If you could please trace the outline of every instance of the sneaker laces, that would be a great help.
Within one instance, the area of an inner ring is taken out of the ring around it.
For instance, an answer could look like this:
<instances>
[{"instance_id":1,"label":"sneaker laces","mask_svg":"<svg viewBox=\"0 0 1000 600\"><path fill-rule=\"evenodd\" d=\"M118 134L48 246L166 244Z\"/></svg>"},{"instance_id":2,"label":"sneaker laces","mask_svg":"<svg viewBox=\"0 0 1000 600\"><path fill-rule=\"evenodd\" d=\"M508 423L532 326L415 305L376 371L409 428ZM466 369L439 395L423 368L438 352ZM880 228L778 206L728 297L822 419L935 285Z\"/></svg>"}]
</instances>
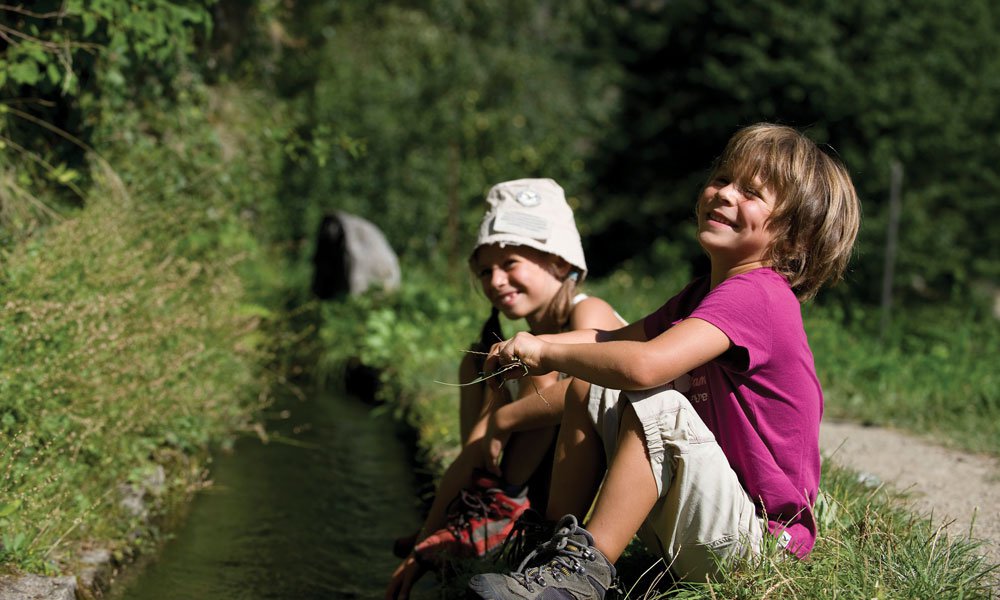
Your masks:
<instances>
[{"instance_id":1,"label":"sneaker laces","mask_svg":"<svg viewBox=\"0 0 1000 600\"><path fill-rule=\"evenodd\" d=\"M586 573L585 562L592 562L597 559L597 554L587 545L582 546L575 540L569 538L576 530L576 520L572 519L573 527L560 527L549 541L541 545L524 559L516 571L509 575L529 591L533 591L532 583L545 587L544 572L549 572L555 581L577 574L582 575ZM533 567L527 567L537 556L542 556L548 558L544 563Z\"/></svg>"},{"instance_id":2,"label":"sneaker laces","mask_svg":"<svg viewBox=\"0 0 1000 600\"><path fill-rule=\"evenodd\" d=\"M449 505L447 512L447 520L446 527L457 536L466 529L471 527L475 518L479 517L486 518L499 515L495 500L495 493L501 491L496 489L462 489L460 493Z\"/></svg>"}]
</instances>

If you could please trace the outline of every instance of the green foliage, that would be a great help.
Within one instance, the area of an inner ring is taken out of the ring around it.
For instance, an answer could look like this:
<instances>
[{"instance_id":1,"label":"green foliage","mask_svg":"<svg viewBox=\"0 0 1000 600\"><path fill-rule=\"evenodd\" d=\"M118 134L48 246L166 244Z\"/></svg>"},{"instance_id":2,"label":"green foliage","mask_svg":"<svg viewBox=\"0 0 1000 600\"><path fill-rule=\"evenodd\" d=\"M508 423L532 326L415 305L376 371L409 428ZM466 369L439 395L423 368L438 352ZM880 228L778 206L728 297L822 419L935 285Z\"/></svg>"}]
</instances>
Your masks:
<instances>
[{"instance_id":1,"label":"green foliage","mask_svg":"<svg viewBox=\"0 0 1000 600\"><path fill-rule=\"evenodd\" d=\"M0 24L6 44L0 54L0 163L16 166L17 177L0 172L0 224L8 228L0 243L14 243L46 224L67 205L78 206L85 198L89 161L101 158L95 148L105 139L121 135L118 119L148 101L162 103L181 99L194 87L187 67L198 42L211 32L210 0L145 0L125 3L115 0L45 0L0 6Z\"/></svg>"},{"instance_id":2,"label":"green foliage","mask_svg":"<svg viewBox=\"0 0 1000 600\"><path fill-rule=\"evenodd\" d=\"M15 98L26 88L46 96L80 94L95 74L105 81L123 86L130 67L173 69L184 61L177 61L193 50L196 37L210 32L211 22L208 8L215 0L143 0L124 3L114 0L44 0L30 3L30 9L22 6L0 7L0 20L5 28L5 38L9 45L0 61L0 94Z\"/></svg>"},{"instance_id":3,"label":"green foliage","mask_svg":"<svg viewBox=\"0 0 1000 600\"><path fill-rule=\"evenodd\" d=\"M16 245L3 256L0 289L5 308L0 314L0 473L0 518L5 536L2 560L6 568L40 572L60 572L81 542L97 540L121 550L154 533L149 522L122 506L123 485L141 492L158 464L166 468L165 492L145 498L154 515L179 495L186 495L203 475L201 460L209 445L225 439L247 424L269 398L268 387L284 372L270 373L264 366L280 367L273 355L288 339L278 328L285 299L280 261L259 244L273 218L281 145L269 142L283 131L279 111L256 95L231 86L210 91L197 87L181 105L165 103L119 114L118 144L104 143L103 158L90 164L85 208L63 215L42 235Z\"/></svg>"},{"instance_id":4,"label":"green foliage","mask_svg":"<svg viewBox=\"0 0 1000 600\"><path fill-rule=\"evenodd\" d=\"M681 1L618 9L609 22L616 35L604 48L618 57L626 70L618 119L589 167L598 178L597 196L608 200L586 213L606 235L591 238L589 248L607 249L609 239L619 240L622 251L593 257L600 273L622 258L643 252L660 235L690 243L677 229L689 221L694 195L708 165L737 127L765 119L804 127L818 143L831 145L847 164L861 193L866 215L854 273L845 292L869 302L877 297L883 261L890 163L898 159L904 167L903 207L896 283L911 298L945 299L977 279L997 280L1000 260L997 228L970 233L969 224L986 222L999 203L996 173L1000 72L995 5L989 0L967 2L957 9L944 0L909 4L891 0L853 0L845 2Z\"/></svg>"},{"instance_id":5,"label":"green foliage","mask_svg":"<svg viewBox=\"0 0 1000 600\"><path fill-rule=\"evenodd\" d=\"M601 89L606 78L601 71L576 69L572 61L584 46L572 24L584 11L574 3L437 2L382 3L371 9L366 3L337 3L341 10L332 14L331 2L303 8L304 30L298 33L314 51L290 57L287 72L305 123L300 135L304 152L289 184L297 209L289 214L291 231L308 236L322 211L336 207L363 215L381 227L397 251L418 261L430 259L461 262L482 211L482 199L490 185L502 180L545 175L561 182L575 205L587 191L589 179L582 165L610 105ZM548 21L551 10L564 19Z\"/></svg>"},{"instance_id":6,"label":"green foliage","mask_svg":"<svg viewBox=\"0 0 1000 600\"><path fill-rule=\"evenodd\" d=\"M379 399L400 418L406 419L419 431L422 447L434 450L427 458L430 463L440 462L458 443L457 430L451 426L457 422L457 389L434 382L455 383L462 354L476 337L488 311L479 316L469 311L476 304L469 289L455 284L444 284L432 273L409 269L402 288L397 294L387 295L375 292L322 304L319 336L322 352L318 367L320 376L340 381L346 368L356 360L379 371L381 379Z\"/></svg>"},{"instance_id":7,"label":"green foliage","mask_svg":"<svg viewBox=\"0 0 1000 600\"><path fill-rule=\"evenodd\" d=\"M8 257L1 288L6 304L0 320L0 399L0 430L4 439L24 444L19 451L4 456L10 477L0 489L1 505L19 501L23 508L8 517L5 531L28 539L8 558L29 567L38 560L57 561L68 536L124 536L132 520L119 508L116 490L134 468L177 452L189 456L245 420L247 407L239 399L255 381L251 367L260 357L243 333L259 328L259 320L231 309L244 301L238 277L220 256L191 258L179 250L189 223L157 208L149 211L127 206L128 200L104 186L84 213L49 230L45 240L20 248ZM201 411L212 418L192 418Z\"/></svg>"}]
</instances>

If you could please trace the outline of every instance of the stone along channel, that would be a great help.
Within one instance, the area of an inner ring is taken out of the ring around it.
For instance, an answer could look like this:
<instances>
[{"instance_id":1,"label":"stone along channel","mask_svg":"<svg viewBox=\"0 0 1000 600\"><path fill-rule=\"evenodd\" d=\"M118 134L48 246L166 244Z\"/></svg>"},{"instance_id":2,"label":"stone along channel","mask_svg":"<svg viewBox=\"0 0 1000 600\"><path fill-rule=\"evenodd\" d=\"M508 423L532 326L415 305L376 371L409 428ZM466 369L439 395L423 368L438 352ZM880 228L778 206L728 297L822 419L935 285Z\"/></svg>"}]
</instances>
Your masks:
<instances>
[{"instance_id":1,"label":"stone along channel","mask_svg":"<svg viewBox=\"0 0 1000 600\"><path fill-rule=\"evenodd\" d=\"M212 470L213 485L196 497L188 515L154 559L127 574L113 586L111 597L117 600L218 600L379 598L397 561L390 552L393 538L414 530L420 523L415 497L417 483L407 445L397 438L394 426L387 416L374 416L369 406L354 398L325 393L307 402L286 401L287 417L270 422L270 441L265 444L255 436L239 440L234 452L216 455Z\"/></svg>"}]
</instances>

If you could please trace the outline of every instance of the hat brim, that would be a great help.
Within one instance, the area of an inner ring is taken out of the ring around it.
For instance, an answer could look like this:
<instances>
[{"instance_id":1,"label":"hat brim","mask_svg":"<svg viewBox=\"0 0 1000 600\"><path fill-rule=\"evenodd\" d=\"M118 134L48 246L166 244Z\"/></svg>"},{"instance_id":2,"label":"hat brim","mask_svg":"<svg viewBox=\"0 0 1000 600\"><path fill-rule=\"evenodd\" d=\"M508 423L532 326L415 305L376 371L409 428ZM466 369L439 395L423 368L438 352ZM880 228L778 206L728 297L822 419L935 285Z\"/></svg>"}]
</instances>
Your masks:
<instances>
[{"instance_id":1,"label":"hat brim","mask_svg":"<svg viewBox=\"0 0 1000 600\"><path fill-rule=\"evenodd\" d=\"M474 258L476 253L481 247L491 245L508 246L522 246L529 247L549 255L556 256L564 260L580 273L577 283L581 283L586 278L587 272L586 268L552 252L551 250L545 243L521 236L496 233L480 240L469 257L470 263Z\"/></svg>"}]
</instances>

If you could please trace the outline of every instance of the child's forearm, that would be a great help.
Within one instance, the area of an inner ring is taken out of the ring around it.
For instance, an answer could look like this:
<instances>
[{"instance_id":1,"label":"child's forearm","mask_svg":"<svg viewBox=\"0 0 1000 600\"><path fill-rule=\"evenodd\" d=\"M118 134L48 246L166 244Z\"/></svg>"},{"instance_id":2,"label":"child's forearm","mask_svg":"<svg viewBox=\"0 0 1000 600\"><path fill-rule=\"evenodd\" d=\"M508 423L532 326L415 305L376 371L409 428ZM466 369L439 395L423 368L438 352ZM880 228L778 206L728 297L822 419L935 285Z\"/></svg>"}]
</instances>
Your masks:
<instances>
[{"instance_id":1,"label":"child's forearm","mask_svg":"<svg viewBox=\"0 0 1000 600\"><path fill-rule=\"evenodd\" d=\"M671 381L650 358L647 344L634 341L612 341L601 343L581 343L573 344L544 342L539 351L539 364L542 369L562 372L608 388L627 390L647 389Z\"/></svg>"},{"instance_id":2,"label":"child's forearm","mask_svg":"<svg viewBox=\"0 0 1000 600\"><path fill-rule=\"evenodd\" d=\"M523 357L529 368L538 366L538 370L555 370L610 388L626 390L650 389L665 384L719 356L729 348L730 340L721 330L701 319L694 318L684 320L653 339L646 341L623 339L593 344L556 344L538 341L534 345L528 340L521 347L513 346L505 351Z\"/></svg>"}]
</instances>

